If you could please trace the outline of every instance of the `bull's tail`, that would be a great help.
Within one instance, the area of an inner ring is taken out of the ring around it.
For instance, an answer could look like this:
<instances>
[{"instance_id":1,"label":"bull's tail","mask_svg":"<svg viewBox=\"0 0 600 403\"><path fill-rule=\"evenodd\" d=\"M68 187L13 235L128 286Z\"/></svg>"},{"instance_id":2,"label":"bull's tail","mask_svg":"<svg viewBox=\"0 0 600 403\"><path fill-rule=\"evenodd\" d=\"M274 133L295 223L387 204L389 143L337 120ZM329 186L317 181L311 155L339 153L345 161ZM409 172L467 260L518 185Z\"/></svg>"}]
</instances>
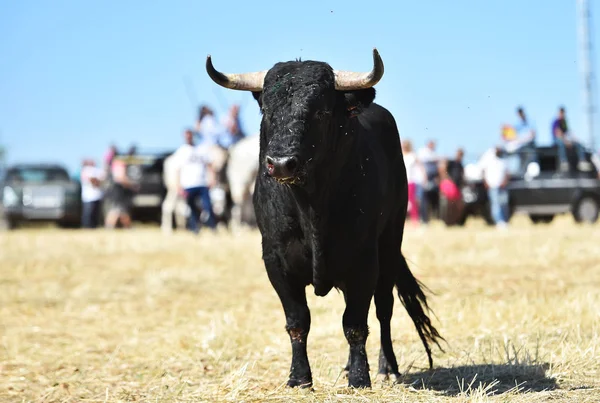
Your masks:
<instances>
[{"instance_id":1,"label":"bull's tail","mask_svg":"<svg viewBox=\"0 0 600 403\"><path fill-rule=\"evenodd\" d=\"M430 369L433 367L433 363L430 343L435 343L442 352L444 352L438 341L445 341L432 324L430 319L424 310L431 312L425 295L423 291L426 287L413 276L403 255L401 255L401 262L396 284L400 300L407 311L413 322L420 337L428 356Z\"/></svg>"}]
</instances>

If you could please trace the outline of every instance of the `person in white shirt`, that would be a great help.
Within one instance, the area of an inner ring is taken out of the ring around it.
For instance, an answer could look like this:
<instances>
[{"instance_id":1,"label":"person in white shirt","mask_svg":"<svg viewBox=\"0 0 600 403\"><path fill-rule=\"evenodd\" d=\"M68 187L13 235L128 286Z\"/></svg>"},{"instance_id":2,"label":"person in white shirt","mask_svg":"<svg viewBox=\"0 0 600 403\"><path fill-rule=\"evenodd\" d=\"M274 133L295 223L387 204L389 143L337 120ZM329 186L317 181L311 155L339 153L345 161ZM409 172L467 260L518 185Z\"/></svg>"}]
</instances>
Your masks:
<instances>
[{"instance_id":1,"label":"person in white shirt","mask_svg":"<svg viewBox=\"0 0 600 403\"><path fill-rule=\"evenodd\" d=\"M98 168L93 160L84 160L80 175L81 181L82 215L82 228L96 228L99 224L100 208L104 193L101 184L105 178L105 173L102 169Z\"/></svg>"},{"instance_id":2,"label":"person in white shirt","mask_svg":"<svg viewBox=\"0 0 600 403\"><path fill-rule=\"evenodd\" d=\"M421 220L425 225L429 220L429 205L427 195L427 193L433 190L435 186L435 183L429 179L437 174L438 169L437 164L439 157L436 151L436 142L433 140L429 140L426 145L417 152L417 157L424 169L425 174L423 182L421 186L421 194L419 198L420 202L420 214Z\"/></svg>"},{"instance_id":3,"label":"person in white shirt","mask_svg":"<svg viewBox=\"0 0 600 403\"><path fill-rule=\"evenodd\" d=\"M412 144L410 140L406 140L402 142L402 151L407 174L409 207L409 215L413 225L417 225L419 223L421 202L423 198L423 184L426 179L425 171L423 166L417 157L416 153L413 150Z\"/></svg>"},{"instance_id":4,"label":"person in white shirt","mask_svg":"<svg viewBox=\"0 0 600 403\"><path fill-rule=\"evenodd\" d=\"M496 147L493 154L488 154L482 164L484 184L488 192L488 196L490 204L492 217L498 227L506 227L508 219L508 196L507 185L509 181L509 173L507 165L505 161L501 156L502 151L500 147Z\"/></svg>"},{"instance_id":5,"label":"person in white shirt","mask_svg":"<svg viewBox=\"0 0 600 403\"><path fill-rule=\"evenodd\" d=\"M426 145L425 147L421 148L418 152L418 157L420 161L424 163L428 162L437 161L438 157L436 151L436 144L434 140L429 140Z\"/></svg>"},{"instance_id":6,"label":"person in white shirt","mask_svg":"<svg viewBox=\"0 0 600 403\"><path fill-rule=\"evenodd\" d=\"M176 167L177 175L177 186L179 193L185 197L187 203L191 210L189 225L189 229L198 234L200 221L200 213L196 204L198 199L200 199L202 209L207 215L206 225L213 230L216 228L216 220L210 197L209 189L214 183L215 177L212 169L210 149L210 145L203 143L199 145L194 144L194 135L193 131L189 129L185 131L185 143L179 147L177 151L173 154L173 162Z\"/></svg>"}]
</instances>

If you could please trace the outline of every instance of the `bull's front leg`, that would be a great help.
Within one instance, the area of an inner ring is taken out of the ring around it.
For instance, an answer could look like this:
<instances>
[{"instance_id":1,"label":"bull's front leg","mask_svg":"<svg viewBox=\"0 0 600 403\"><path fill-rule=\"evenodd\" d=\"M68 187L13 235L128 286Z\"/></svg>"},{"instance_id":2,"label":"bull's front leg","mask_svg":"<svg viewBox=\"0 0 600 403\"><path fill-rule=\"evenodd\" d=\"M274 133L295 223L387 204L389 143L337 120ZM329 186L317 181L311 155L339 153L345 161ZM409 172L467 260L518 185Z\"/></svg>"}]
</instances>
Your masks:
<instances>
[{"instance_id":1,"label":"bull's front leg","mask_svg":"<svg viewBox=\"0 0 600 403\"><path fill-rule=\"evenodd\" d=\"M348 342L349 346L348 381L348 386L356 388L366 388L371 387L370 370L366 350L366 343L368 335L368 327L367 323L369 307L374 294L377 272L378 271L363 267L359 273L355 272L345 288L344 292L346 303L346 308L343 317L343 326L344 334Z\"/></svg>"},{"instance_id":2,"label":"bull's front leg","mask_svg":"<svg viewBox=\"0 0 600 403\"><path fill-rule=\"evenodd\" d=\"M305 388L312 387L312 376L307 354L307 340L310 329L311 321L310 312L307 303L305 289L305 285L300 281L296 281L292 276L283 276L282 267L276 258L269 262L269 259L265 259L265 262L270 280L281 301L286 317L286 330L289 334L292 351L292 361L287 386L292 387L300 387Z\"/></svg>"}]
</instances>

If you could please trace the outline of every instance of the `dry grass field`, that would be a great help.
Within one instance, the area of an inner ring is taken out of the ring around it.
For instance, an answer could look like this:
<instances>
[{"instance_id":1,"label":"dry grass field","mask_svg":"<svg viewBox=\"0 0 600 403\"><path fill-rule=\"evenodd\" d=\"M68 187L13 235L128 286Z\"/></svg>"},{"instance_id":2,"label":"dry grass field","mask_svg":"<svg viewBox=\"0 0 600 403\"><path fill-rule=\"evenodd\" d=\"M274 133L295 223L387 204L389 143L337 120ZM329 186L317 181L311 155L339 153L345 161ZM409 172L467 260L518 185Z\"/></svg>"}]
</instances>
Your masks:
<instances>
[{"instance_id":1,"label":"dry grass field","mask_svg":"<svg viewBox=\"0 0 600 403\"><path fill-rule=\"evenodd\" d=\"M314 380L314 391L285 389L291 356L282 307L266 276L260 256L260 234L251 231L237 236L203 233L198 238L184 232L166 236L153 227L128 231L63 231L56 229L24 229L0 235L0 402L230 401L235 402L283 401L328 402L479 402L600 401L600 226L576 226L568 216L547 225L531 226L526 219L518 216L509 231L498 231L474 220L465 228L447 229L436 223L422 229L407 228L404 250L415 274L436 294L429 297L439 330L446 339L445 353L435 350L433 372L428 370L426 356L413 325L397 299L391 333L403 378L397 385L374 383L372 390L349 390L341 372L347 358L347 344L342 332L343 295L333 290L326 298L315 298L311 288L307 289L312 315L312 328L308 345ZM368 350L374 380L377 364L379 328L372 306Z\"/></svg>"}]
</instances>

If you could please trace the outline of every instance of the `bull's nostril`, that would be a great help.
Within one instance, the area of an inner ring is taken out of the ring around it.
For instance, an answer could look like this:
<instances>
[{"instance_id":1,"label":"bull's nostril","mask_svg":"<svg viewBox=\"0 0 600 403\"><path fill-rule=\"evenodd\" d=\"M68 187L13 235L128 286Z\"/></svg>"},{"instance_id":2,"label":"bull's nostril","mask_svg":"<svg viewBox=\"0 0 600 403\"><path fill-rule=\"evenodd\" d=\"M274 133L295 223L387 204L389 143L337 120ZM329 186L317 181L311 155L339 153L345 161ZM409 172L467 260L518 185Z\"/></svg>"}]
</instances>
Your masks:
<instances>
[{"instance_id":1,"label":"bull's nostril","mask_svg":"<svg viewBox=\"0 0 600 403\"><path fill-rule=\"evenodd\" d=\"M297 168L298 164L297 158L293 157L290 157L285 163L286 168L288 172L292 173L295 172L296 168Z\"/></svg>"},{"instance_id":2,"label":"bull's nostril","mask_svg":"<svg viewBox=\"0 0 600 403\"><path fill-rule=\"evenodd\" d=\"M267 171L269 175L273 175L275 168L274 164L274 160L269 156L267 156L266 159L266 165Z\"/></svg>"}]
</instances>

